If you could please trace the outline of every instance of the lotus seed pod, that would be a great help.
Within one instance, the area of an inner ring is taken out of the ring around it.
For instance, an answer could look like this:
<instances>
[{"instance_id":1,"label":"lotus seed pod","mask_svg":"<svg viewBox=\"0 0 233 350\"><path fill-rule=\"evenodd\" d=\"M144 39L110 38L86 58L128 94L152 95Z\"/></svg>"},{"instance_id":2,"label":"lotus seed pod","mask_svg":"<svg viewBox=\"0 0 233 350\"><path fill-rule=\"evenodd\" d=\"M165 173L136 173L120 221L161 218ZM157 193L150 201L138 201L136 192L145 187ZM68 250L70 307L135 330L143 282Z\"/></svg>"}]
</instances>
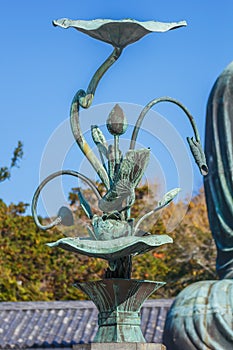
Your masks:
<instances>
[{"instance_id":1,"label":"lotus seed pod","mask_svg":"<svg viewBox=\"0 0 233 350\"><path fill-rule=\"evenodd\" d=\"M108 130L111 134L115 136L124 134L127 128L128 124L126 118L122 109L118 104L116 104L110 113L107 120L107 126Z\"/></svg>"}]
</instances>

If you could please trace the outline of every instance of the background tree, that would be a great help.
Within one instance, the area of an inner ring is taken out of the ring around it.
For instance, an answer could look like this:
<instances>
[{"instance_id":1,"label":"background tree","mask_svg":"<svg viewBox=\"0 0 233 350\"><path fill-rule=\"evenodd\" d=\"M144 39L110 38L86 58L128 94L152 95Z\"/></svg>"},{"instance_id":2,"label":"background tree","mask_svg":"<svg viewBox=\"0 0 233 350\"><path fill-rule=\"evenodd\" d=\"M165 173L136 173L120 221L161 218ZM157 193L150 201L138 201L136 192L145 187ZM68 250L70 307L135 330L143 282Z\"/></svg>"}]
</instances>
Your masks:
<instances>
[{"instance_id":1,"label":"background tree","mask_svg":"<svg viewBox=\"0 0 233 350\"><path fill-rule=\"evenodd\" d=\"M86 226L89 222L79 205L77 194L78 189L74 189L70 195L71 209L74 215L75 225L70 228L60 226L48 231L40 231L35 225L31 216L25 215L26 204L22 203L6 205L3 201L0 201L0 301L65 300L86 299L85 295L73 286L74 281L82 281L97 280L103 278L104 271L107 267L107 263L101 259L95 259L58 249L49 248L46 243L62 238L63 234L70 235L87 235ZM150 252L133 258L133 269L132 278L163 281L167 283L165 287L158 290L152 297L173 297L188 284L202 279L215 279L215 247L208 223L203 189L192 200L189 204L188 211L180 224L169 235L173 237L175 243L164 245ZM132 217L140 217L155 206L155 194L157 186L143 184L136 189L136 200L132 210ZM153 234L164 234L166 230L166 222L173 214L174 209L180 209L185 203L170 204L159 216L151 216L146 220L144 229ZM91 191L84 189L83 193L97 211L96 199L92 197Z\"/></svg>"},{"instance_id":2,"label":"background tree","mask_svg":"<svg viewBox=\"0 0 233 350\"><path fill-rule=\"evenodd\" d=\"M10 179L11 175L12 168L16 167L18 166L18 162L23 156L23 145L21 141L18 141L18 143L16 147L13 152L13 154L11 160L10 166L4 166L0 167L0 182L2 182L6 180L6 179Z\"/></svg>"},{"instance_id":3,"label":"background tree","mask_svg":"<svg viewBox=\"0 0 233 350\"><path fill-rule=\"evenodd\" d=\"M201 280L216 279L217 277L215 270L216 250L213 238L209 227L204 192L202 188L199 193L194 197L189 204L187 212L183 219L169 235L174 239L173 244L164 245L154 251L150 252L145 255L136 257L137 263L132 266L135 266L134 273L136 278L142 278L163 281L167 283L165 287L158 290L157 297L175 297L183 288L192 283ZM151 229L151 233L166 234L165 223L174 211L174 207L181 210L184 203L180 202L176 204L172 203L168 207L164 209L162 214L159 218L156 223L147 222ZM148 219L153 221L154 218Z\"/></svg>"}]
</instances>

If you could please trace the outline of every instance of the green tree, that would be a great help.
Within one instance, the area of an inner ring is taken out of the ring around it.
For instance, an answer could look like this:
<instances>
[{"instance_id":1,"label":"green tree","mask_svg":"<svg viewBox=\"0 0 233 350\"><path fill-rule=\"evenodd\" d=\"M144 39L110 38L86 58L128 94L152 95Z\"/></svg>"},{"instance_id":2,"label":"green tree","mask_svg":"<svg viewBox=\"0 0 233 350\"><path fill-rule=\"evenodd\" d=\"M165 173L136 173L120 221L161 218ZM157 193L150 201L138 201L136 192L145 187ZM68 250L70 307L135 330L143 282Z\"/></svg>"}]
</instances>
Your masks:
<instances>
[{"instance_id":1,"label":"green tree","mask_svg":"<svg viewBox=\"0 0 233 350\"><path fill-rule=\"evenodd\" d=\"M18 165L19 160L22 159L23 155L23 145L21 141L18 141L18 143L13 152L13 154L11 160L10 166L4 166L0 167L0 182L2 182L6 180L6 179L10 179L11 175L12 168L17 167Z\"/></svg>"},{"instance_id":2,"label":"green tree","mask_svg":"<svg viewBox=\"0 0 233 350\"><path fill-rule=\"evenodd\" d=\"M209 227L204 192L202 188L199 193L193 198L189 204L187 212L182 220L169 235L174 239L173 244L164 245L154 251L135 258L135 268L134 272L136 278L143 278L167 282L166 286L158 290L156 295L162 297L174 297L184 288L188 285L197 281L202 280L216 279L217 277L215 270L216 250L215 244ZM147 223L150 227L150 232L160 234L166 233L165 224L173 214L175 208L177 211L182 210L184 203L181 202L176 204L171 203L168 207L164 209L159 219L155 223L151 217Z\"/></svg>"},{"instance_id":3,"label":"green tree","mask_svg":"<svg viewBox=\"0 0 233 350\"><path fill-rule=\"evenodd\" d=\"M101 279L108 264L104 260L91 258L62 250L58 248L49 248L46 243L62 238L64 233L68 235L84 235L86 231L85 225L89 222L76 201L71 205L76 221L76 225L72 232L61 226L48 231L40 231L35 225L31 216L25 215L27 205L23 203L7 205L0 199L0 301L59 300L86 299L85 295L73 286L74 281L82 282ZM203 189L190 202L187 213L181 222L170 235L174 240L173 244L164 245L148 253L133 258L133 269L132 278L162 281L167 282L166 286L158 290L152 297L173 297L187 285L199 280L215 278L215 247L208 223ZM136 190L136 199L131 215L137 219L153 207L156 203L154 193L158 187L143 185ZM173 214L174 209L179 210L184 203L171 204L163 210L162 214L149 217L143 228L153 234L166 234L166 222ZM86 198L92 195L84 190Z\"/></svg>"},{"instance_id":4,"label":"green tree","mask_svg":"<svg viewBox=\"0 0 233 350\"><path fill-rule=\"evenodd\" d=\"M12 204L8 206L0 199L0 238L1 242L0 249L0 301L18 301L41 300L61 300L86 298L80 291L73 287L73 283L77 280L83 281L88 280L90 276L94 279L100 279L106 264L101 260L96 260L81 256L76 255L59 249L51 249L45 244L62 237L61 232L56 229L44 232L39 230L34 223L32 216L24 215L23 204L15 205Z\"/></svg>"}]
</instances>

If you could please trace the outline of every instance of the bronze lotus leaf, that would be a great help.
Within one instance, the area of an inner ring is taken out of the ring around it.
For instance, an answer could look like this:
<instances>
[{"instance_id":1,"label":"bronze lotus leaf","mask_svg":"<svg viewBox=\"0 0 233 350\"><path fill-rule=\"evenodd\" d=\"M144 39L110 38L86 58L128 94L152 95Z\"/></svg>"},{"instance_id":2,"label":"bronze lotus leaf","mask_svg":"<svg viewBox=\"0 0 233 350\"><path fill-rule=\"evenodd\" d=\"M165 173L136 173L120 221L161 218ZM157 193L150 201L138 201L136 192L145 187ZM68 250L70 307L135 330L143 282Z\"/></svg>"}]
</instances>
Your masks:
<instances>
[{"instance_id":1,"label":"bronze lotus leaf","mask_svg":"<svg viewBox=\"0 0 233 350\"><path fill-rule=\"evenodd\" d=\"M112 45L115 47L123 48L139 40L146 35L153 32L164 32L181 27L187 25L186 21L172 22L168 23L164 22L152 21L147 21L141 22L133 19L129 19L115 20L109 19L81 20L73 20L65 18L61 18L63 19L54 20L53 23L55 26L59 26L63 28L67 28L72 27L96 39L103 41Z\"/></svg>"},{"instance_id":2,"label":"bronze lotus leaf","mask_svg":"<svg viewBox=\"0 0 233 350\"><path fill-rule=\"evenodd\" d=\"M167 235L151 235L143 237L129 236L110 240L94 240L83 238L73 237L69 237L63 238L55 242L47 243L48 246L53 247L59 247L69 251L88 256L97 258L101 258L109 261L113 261L130 255L136 255L144 253L164 244L173 242L172 238Z\"/></svg>"}]
</instances>

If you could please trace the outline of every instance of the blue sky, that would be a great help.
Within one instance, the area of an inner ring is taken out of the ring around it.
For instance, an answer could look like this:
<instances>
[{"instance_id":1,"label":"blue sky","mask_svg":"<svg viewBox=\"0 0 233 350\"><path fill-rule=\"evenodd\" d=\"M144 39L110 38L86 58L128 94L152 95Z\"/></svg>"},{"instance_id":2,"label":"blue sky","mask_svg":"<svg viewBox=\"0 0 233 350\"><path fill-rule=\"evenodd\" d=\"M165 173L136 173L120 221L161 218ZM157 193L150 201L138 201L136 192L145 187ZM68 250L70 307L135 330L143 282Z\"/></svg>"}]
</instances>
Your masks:
<instances>
[{"instance_id":1,"label":"blue sky","mask_svg":"<svg viewBox=\"0 0 233 350\"><path fill-rule=\"evenodd\" d=\"M1 184L0 196L6 203L22 201L29 203L35 190L39 183L39 169L45 146L56 128L68 118L71 101L77 90L86 88L93 73L111 52L111 46L95 40L73 29L54 28L51 20L65 17L76 19L110 18L114 19L129 18L140 20L154 20L168 22L187 20L187 26L167 33L149 34L140 41L127 47L119 61L107 73L99 84L93 105L107 104L111 102L122 102L144 106L148 102L154 98L166 95L180 100L191 112L195 118L204 143L205 113L209 93L217 77L233 58L233 22L232 18L233 2L229 0L176 0L113 1L45 0L2 0L0 5L1 17L0 25L1 35L0 80L0 111L1 121L0 136L0 166L8 165L13 150L19 139L24 142L24 156L19 169L13 170L11 180ZM156 111L168 118L184 139L192 134L189 124L176 108L164 104L157 107ZM81 152L76 148L71 154L74 160L66 163L77 171L82 158ZM202 178L192 162L194 170L194 192L202 186ZM155 121L151 118L149 128L156 128ZM165 170L171 178L172 171Z\"/></svg>"}]
</instances>

